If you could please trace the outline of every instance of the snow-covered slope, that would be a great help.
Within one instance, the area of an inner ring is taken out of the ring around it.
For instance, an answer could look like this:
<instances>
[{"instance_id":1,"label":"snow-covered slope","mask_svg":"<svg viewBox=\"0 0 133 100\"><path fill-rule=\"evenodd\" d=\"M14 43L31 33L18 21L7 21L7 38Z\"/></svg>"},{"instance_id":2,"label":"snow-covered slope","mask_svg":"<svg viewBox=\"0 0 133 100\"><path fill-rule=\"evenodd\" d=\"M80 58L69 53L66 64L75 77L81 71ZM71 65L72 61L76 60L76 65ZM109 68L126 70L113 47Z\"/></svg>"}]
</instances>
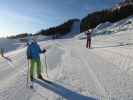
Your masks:
<instances>
[{"instance_id":1,"label":"snow-covered slope","mask_svg":"<svg viewBox=\"0 0 133 100\"><path fill-rule=\"evenodd\" d=\"M72 38L79 34L80 32L80 22L81 21L78 20L74 21L74 22L72 26L71 31L64 36L61 37L64 38L64 39L67 38Z\"/></svg>"},{"instance_id":2,"label":"snow-covered slope","mask_svg":"<svg viewBox=\"0 0 133 100\"><path fill-rule=\"evenodd\" d=\"M125 30L129 31L133 29L133 16L131 16L127 18L122 20L115 23L112 23L112 24L108 22L102 23L100 24L94 29L92 34L94 35L92 36L103 35L107 35L117 33L124 31L127 31ZM85 36L84 32L76 36L76 38L83 39L85 39L86 36Z\"/></svg>"},{"instance_id":3,"label":"snow-covered slope","mask_svg":"<svg viewBox=\"0 0 133 100\"><path fill-rule=\"evenodd\" d=\"M94 32L98 31L99 29L99 31L112 25L112 23L108 22L104 22L106 23L102 23L98 25L97 26L94 30Z\"/></svg>"},{"instance_id":4,"label":"snow-covered slope","mask_svg":"<svg viewBox=\"0 0 133 100\"><path fill-rule=\"evenodd\" d=\"M74 38L70 39L66 39L50 40L42 42L40 44L42 48L47 45L49 48L45 55L41 55L41 57L43 68L43 73L45 73L45 56L46 54L46 59L48 67L48 71L49 79L52 80L53 84L49 84L40 80L34 81L35 91L29 89L26 86L27 70L26 49L22 49L6 54L9 58L11 58L13 62L10 62L0 57L0 81L1 79L0 86L0 100L98 100L133 100L133 52L133 29L132 22L129 24L124 24L129 20L133 19L130 17L130 18L123 20L121 25L119 21L118 23L115 23L108 27L101 30L101 31L108 30L112 30L112 34L104 35L99 35L92 38L92 49L86 49L85 47L86 39L80 40L79 36L83 35L84 33ZM125 30L121 30L125 26L126 28Z\"/></svg>"},{"instance_id":5,"label":"snow-covered slope","mask_svg":"<svg viewBox=\"0 0 133 100\"><path fill-rule=\"evenodd\" d=\"M13 51L17 49L21 48L25 46L25 44L20 42L18 39L10 39L4 38L0 38L0 48L4 48L5 52L8 52Z\"/></svg>"}]
</instances>

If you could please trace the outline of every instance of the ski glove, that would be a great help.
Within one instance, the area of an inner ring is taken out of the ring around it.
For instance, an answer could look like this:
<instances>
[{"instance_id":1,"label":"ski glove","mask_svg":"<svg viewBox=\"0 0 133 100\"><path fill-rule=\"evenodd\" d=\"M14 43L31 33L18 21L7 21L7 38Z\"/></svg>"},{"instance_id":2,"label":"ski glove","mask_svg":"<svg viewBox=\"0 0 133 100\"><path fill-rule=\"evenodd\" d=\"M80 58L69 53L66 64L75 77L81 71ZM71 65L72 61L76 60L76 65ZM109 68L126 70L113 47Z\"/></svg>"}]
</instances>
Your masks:
<instances>
[{"instance_id":1,"label":"ski glove","mask_svg":"<svg viewBox=\"0 0 133 100\"><path fill-rule=\"evenodd\" d=\"M45 53L46 51L46 49L42 50L42 53Z\"/></svg>"}]
</instances>

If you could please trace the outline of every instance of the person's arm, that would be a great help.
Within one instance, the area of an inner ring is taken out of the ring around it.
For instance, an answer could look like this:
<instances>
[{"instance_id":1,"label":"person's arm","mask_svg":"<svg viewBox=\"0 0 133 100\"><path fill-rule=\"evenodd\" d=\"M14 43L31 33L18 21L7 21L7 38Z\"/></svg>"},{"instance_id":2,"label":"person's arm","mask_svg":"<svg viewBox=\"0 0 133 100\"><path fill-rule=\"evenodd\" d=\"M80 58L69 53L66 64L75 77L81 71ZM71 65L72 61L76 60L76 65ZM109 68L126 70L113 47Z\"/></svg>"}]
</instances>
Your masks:
<instances>
[{"instance_id":1,"label":"person's arm","mask_svg":"<svg viewBox=\"0 0 133 100\"><path fill-rule=\"evenodd\" d=\"M37 45L39 49L40 54L41 53L45 53L46 51L46 49L41 50L40 46L37 44Z\"/></svg>"},{"instance_id":2,"label":"person's arm","mask_svg":"<svg viewBox=\"0 0 133 100\"><path fill-rule=\"evenodd\" d=\"M46 49L41 50L41 47L39 51L41 52L39 53L45 53L46 51Z\"/></svg>"},{"instance_id":3,"label":"person's arm","mask_svg":"<svg viewBox=\"0 0 133 100\"><path fill-rule=\"evenodd\" d=\"M31 50L30 52L30 47L28 47L27 50L27 58L28 60L31 59L31 52L30 54Z\"/></svg>"},{"instance_id":4,"label":"person's arm","mask_svg":"<svg viewBox=\"0 0 133 100\"><path fill-rule=\"evenodd\" d=\"M46 49L44 49L43 48L42 53L45 53L46 51Z\"/></svg>"}]
</instances>

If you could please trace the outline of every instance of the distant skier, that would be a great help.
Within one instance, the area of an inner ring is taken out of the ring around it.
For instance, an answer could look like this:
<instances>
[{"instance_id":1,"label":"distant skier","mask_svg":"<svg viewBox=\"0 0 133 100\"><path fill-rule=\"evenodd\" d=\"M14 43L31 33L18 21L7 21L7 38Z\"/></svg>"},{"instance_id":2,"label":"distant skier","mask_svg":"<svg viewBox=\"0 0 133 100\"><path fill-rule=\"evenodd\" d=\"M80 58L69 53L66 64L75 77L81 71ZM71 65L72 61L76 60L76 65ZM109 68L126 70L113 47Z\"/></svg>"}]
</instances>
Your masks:
<instances>
[{"instance_id":1,"label":"distant skier","mask_svg":"<svg viewBox=\"0 0 133 100\"><path fill-rule=\"evenodd\" d=\"M0 54L1 52L1 57L2 57L7 60L11 62L13 61L8 57L7 58L4 54L4 50L5 52L4 48L1 48Z\"/></svg>"},{"instance_id":2,"label":"distant skier","mask_svg":"<svg viewBox=\"0 0 133 100\"><path fill-rule=\"evenodd\" d=\"M4 48L1 48L1 57L4 57Z\"/></svg>"},{"instance_id":3,"label":"distant skier","mask_svg":"<svg viewBox=\"0 0 133 100\"><path fill-rule=\"evenodd\" d=\"M91 48L91 36L92 30L91 29L86 32L87 37L86 48L89 48L87 47Z\"/></svg>"},{"instance_id":4,"label":"distant skier","mask_svg":"<svg viewBox=\"0 0 133 100\"><path fill-rule=\"evenodd\" d=\"M40 53L45 53L46 51L46 49L41 50L40 46L38 45L35 37L31 38L33 39L29 39L27 50L27 56L28 62L30 66L29 71L30 75L30 79L32 82L34 78L33 74L34 76L34 72L36 66L37 77L40 78L38 79L44 80L41 73L41 66Z\"/></svg>"}]
</instances>

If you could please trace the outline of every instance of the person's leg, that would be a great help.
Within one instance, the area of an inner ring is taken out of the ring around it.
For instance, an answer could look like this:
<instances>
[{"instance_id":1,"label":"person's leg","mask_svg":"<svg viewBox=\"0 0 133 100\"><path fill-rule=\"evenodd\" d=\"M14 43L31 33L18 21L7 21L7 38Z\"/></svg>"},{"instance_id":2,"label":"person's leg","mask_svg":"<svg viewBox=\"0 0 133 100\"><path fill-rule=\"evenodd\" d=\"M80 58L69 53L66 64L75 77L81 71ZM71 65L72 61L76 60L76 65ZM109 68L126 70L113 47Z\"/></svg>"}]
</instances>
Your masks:
<instances>
[{"instance_id":1,"label":"person's leg","mask_svg":"<svg viewBox=\"0 0 133 100\"><path fill-rule=\"evenodd\" d=\"M38 78L42 80L46 80L42 77L41 70L41 62L39 58L37 61L37 68Z\"/></svg>"},{"instance_id":2,"label":"person's leg","mask_svg":"<svg viewBox=\"0 0 133 100\"><path fill-rule=\"evenodd\" d=\"M35 60L31 60L31 64L30 71L30 79L33 80L34 76L34 72L35 64L36 64Z\"/></svg>"},{"instance_id":3,"label":"person's leg","mask_svg":"<svg viewBox=\"0 0 133 100\"><path fill-rule=\"evenodd\" d=\"M41 76L41 62L39 58L37 61L37 73L38 77Z\"/></svg>"},{"instance_id":4,"label":"person's leg","mask_svg":"<svg viewBox=\"0 0 133 100\"><path fill-rule=\"evenodd\" d=\"M87 38L86 48L88 48L88 44L89 42Z\"/></svg>"},{"instance_id":5,"label":"person's leg","mask_svg":"<svg viewBox=\"0 0 133 100\"><path fill-rule=\"evenodd\" d=\"M91 48L91 40L89 40L89 48Z\"/></svg>"},{"instance_id":6,"label":"person's leg","mask_svg":"<svg viewBox=\"0 0 133 100\"><path fill-rule=\"evenodd\" d=\"M5 49L1 48L1 57L4 57L4 50Z\"/></svg>"}]
</instances>

